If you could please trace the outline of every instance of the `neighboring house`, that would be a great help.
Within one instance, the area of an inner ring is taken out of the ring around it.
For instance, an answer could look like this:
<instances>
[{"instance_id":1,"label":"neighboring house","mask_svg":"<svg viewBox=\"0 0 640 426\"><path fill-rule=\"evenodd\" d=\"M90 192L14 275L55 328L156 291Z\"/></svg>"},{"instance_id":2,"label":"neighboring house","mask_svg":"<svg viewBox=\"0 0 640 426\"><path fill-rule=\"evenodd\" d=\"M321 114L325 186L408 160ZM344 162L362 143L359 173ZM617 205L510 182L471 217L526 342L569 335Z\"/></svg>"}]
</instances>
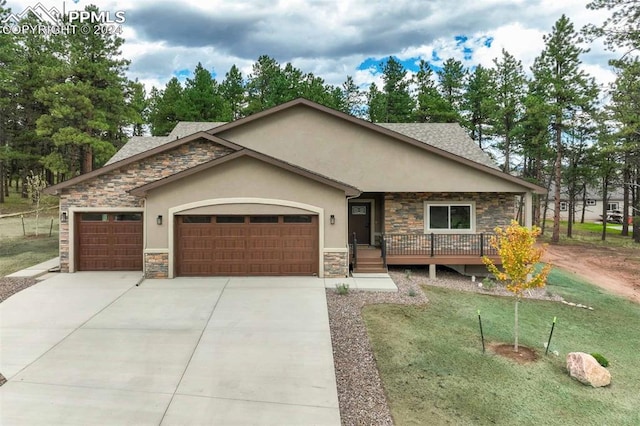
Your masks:
<instances>
[{"instance_id":1,"label":"neighboring house","mask_svg":"<svg viewBox=\"0 0 640 426\"><path fill-rule=\"evenodd\" d=\"M228 123L179 123L169 137L134 137L103 167L46 189L61 198L60 254L62 271L97 270L142 270L146 277L234 275L316 275L322 277L347 277L351 262L360 271L379 270L387 264L481 265L481 254L496 255L488 246L488 237L496 226L506 226L515 215L516 198L523 197L526 212L531 212L532 193L544 193L544 189L500 171L457 124L374 124L301 99ZM524 224L531 225L531 215L526 215Z\"/></svg>"},{"instance_id":2,"label":"neighboring house","mask_svg":"<svg viewBox=\"0 0 640 426\"><path fill-rule=\"evenodd\" d=\"M583 211L584 209L584 218L585 222L589 222L602 221L603 207L604 201L600 192L594 189L590 188L587 192L585 200L580 194L576 199L574 209L576 222L581 222ZM609 213L610 221L621 221L624 204L623 190L619 188L610 192L607 198L606 204L606 208ZM568 220L569 214L569 199L565 192L561 193L560 210L560 216L561 220ZM549 201L547 212L547 219L552 219L554 210L554 201L552 196ZM628 209L629 218L633 216L633 209L631 204Z\"/></svg>"}]
</instances>

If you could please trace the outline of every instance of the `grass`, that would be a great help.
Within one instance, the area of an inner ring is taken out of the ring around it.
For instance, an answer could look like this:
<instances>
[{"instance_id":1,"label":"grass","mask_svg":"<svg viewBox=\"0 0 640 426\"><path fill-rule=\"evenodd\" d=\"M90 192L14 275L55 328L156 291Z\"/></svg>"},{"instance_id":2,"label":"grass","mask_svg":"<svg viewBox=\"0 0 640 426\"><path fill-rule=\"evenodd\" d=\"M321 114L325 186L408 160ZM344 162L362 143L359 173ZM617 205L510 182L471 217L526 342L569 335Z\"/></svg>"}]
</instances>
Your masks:
<instances>
[{"instance_id":1,"label":"grass","mask_svg":"<svg viewBox=\"0 0 640 426\"><path fill-rule=\"evenodd\" d=\"M38 223L39 237L35 236L36 221L33 213L17 216L0 218L0 277L58 256L58 212L55 208L40 212ZM34 209L30 199L23 199L12 189L11 195L5 198L5 203L0 204L0 214L10 214L30 211ZM41 208L48 208L57 205L57 197L45 197L42 201Z\"/></svg>"},{"instance_id":2,"label":"grass","mask_svg":"<svg viewBox=\"0 0 640 426\"><path fill-rule=\"evenodd\" d=\"M48 260L58 256L58 234L56 233L50 236L2 239L2 244L0 244L0 277L1 277Z\"/></svg>"},{"instance_id":3,"label":"grass","mask_svg":"<svg viewBox=\"0 0 640 426\"><path fill-rule=\"evenodd\" d=\"M630 236L621 236L621 224L607 224L607 232L606 241L601 241L602 228L602 224L598 223L575 223L573 226L572 238L566 238L567 228L567 221L561 221L560 226L560 243L564 245L581 244L590 244L598 246L619 247L638 247L638 244L634 242ZM553 229L553 220L547 220L544 235L541 239L546 242L550 240ZM630 225L629 230L631 236L632 230Z\"/></svg>"},{"instance_id":4,"label":"grass","mask_svg":"<svg viewBox=\"0 0 640 426\"><path fill-rule=\"evenodd\" d=\"M520 343L537 350L542 358L533 364L520 365L489 352L483 355L479 336L477 310L481 310L485 336L488 341L512 343L513 339L513 299L461 292L433 287L424 288L431 302L425 307L382 305L365 307L363 314L396 424L406 425L431 424L547 424L576 425L595 424L640 425L640 412L638 408L638 390L640 386L640 368L637 363L638 329L640 322L640 307L628 301L608 294L555 268L549 278L548 291L561 295L570 301L593 306L593 311L567 306L561 303L526 300L520 304ZM609 358L612 386L596 389L585 386L569 377L565 368L565 355L572 351L598 352ZM558 318L551 347L560 354L544 356L544 347L554 315Z\"/></svg>"}]
</instances>

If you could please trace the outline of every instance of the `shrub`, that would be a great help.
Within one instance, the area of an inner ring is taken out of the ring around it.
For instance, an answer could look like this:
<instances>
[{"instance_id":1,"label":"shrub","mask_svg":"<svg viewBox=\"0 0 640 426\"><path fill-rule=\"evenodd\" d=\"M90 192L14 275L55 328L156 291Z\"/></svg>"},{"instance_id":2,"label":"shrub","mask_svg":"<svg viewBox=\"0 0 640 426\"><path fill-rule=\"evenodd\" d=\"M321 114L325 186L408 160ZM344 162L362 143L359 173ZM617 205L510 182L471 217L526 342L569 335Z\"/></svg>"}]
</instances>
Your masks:
<instances>
[{"instance_id":1,"label":"shrub","mask_svg":"<svg viewBox=\"0 0 640 426\"><path fill-rule=\"evenodd\" d=\"M415 297L417 294L415 290L416 289L411 288L410 290L409 288L408 295L411 297Z\"/></svg>"},{"instance_id":2,"label":"shrub","mask_svg":"<svg viewBox=\"0 0 640 426\"><path fill-rule=\"evenodd\" d=\"M496 286L496 282L488 277L485 277L482 281L482 287L487 290L493 290Z\"/></svg>"},{"instance_id":3,"label":"shrub","mask_svg":"<svg viewBox=\"0 0 640 426\"><path fill-rule=\"evenodd\" d=\"M339 283L341 284L336 284L336 292L340 295L345 295L349 293L349 284L343 283Z\"/></svg>"},{"instance_id":4,"label":"shrub","mask_svg":"<svg viewBox=\"0 0 640 426\"><path fill-rule=\"evenodd\" d=\"M592 355L600 365L604 367L607 367L609 364L608 360L602 355L598 353L591 353L591 357Z\"/></svg>"}]
</instances>

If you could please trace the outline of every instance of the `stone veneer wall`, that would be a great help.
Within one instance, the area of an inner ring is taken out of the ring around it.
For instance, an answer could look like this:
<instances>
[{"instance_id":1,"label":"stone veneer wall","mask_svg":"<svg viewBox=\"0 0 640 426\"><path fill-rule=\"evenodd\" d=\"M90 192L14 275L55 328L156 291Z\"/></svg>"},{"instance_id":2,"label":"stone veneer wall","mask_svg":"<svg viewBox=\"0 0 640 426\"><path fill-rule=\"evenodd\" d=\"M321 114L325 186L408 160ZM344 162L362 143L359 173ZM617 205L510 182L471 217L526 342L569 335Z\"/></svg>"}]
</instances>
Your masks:
<instances>
[{"instance_id":1,"label":"stone veneer wall","mask_svg":"<svg viewBox=\"0 0 640 426\"><path fill-rule=\"evenodd\" d=\"M69 207L143 207L143 200L128 193L127 191L143 185L169 176L197 165L231 153L231 149L203 140L196 140L146 159L126 165L118 169L63 190L60 195L60 211L68 211ZM60 264L62 272L69 272L69 224L60 223Z\"/></svg>"},{"instance_id":2,"label":"stone veneer wall","mask_svg":"<svg viewBox=\"0 0 640 426\"><path fill-rule=\"evenodd\" d=\"M168 266L169 258L169 253L144 253L145 274L145 278L167 278L169 265Z\"/></svg>"},{"instance_id":3,"label":"stone veneer wall","mask_svg":"<svg viewBox=\"0 0 640 426\"><path fill-rule=\"evenodd\" d=\"M328 252L324 253L324 278L342 278L347 277L349 273L348 266L348 252Z\"/></svg>"},{"instance_id":4,"label":"stone veneer wall","mask_svg":"<svg viewBox=\"0 0 640 426\"><path fill-rule=\"evenodd\" d=\"M424 234L424 222L425 218L424 201L476 202L476 233L485 233L492 232L496 226L505 227L515 216L515 194L509 193L386 193L384 206L385 212L385 233L408 234Z\"/></svg>"}]
</instances>

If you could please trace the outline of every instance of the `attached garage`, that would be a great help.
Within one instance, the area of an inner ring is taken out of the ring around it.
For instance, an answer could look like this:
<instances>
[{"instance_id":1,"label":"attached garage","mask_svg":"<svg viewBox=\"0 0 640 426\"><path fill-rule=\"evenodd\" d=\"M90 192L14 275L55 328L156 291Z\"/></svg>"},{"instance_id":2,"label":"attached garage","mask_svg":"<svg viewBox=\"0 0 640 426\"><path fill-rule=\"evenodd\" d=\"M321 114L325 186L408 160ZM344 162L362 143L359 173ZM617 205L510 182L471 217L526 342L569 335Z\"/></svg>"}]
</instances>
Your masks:
<instances>
[{"instance_id":1,"label":"attached garage","mask_svg":"<svg viewBox=\"0 0 640 426\"><path fill-rule=\"evenodd\" d=\"M116 213L86 212L88 213L76 213L75 219L76 227L75 235L76 241L76 263L78 271L119 271L142 270L143 260L143 215L139 213L124 212Z\"/></svg>"},{"instance_id":2,"label":"attached garage","mask_svg":"<svg viewBox=\"0 0 640 426\"><path fill-rule=\"evenodd\" d=\"M318 216L310 215L191 215L176 216L176 275L181 276L282 275L319 275L319 239Z\"/></svg>"}]
</instances>

